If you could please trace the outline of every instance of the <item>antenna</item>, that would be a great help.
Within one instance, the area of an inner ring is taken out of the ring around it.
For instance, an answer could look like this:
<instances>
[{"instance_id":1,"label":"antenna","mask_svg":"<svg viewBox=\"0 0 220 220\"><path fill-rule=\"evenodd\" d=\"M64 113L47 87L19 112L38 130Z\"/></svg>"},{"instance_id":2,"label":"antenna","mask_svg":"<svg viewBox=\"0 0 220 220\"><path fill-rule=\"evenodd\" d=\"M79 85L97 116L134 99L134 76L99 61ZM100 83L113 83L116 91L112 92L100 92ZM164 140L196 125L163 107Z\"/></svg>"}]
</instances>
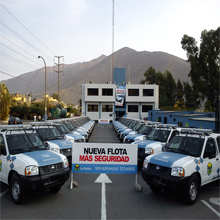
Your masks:
<instances>
[{"instance_id":1,"label":"antenna","mask_svg":"<svg viewBox=\"0 0 220 220\"><path fill-rule=\"evenodd\" d=\"M112 83L113 81L113 76L114 62L114 0L112 0L113 4L112 11L112 52L111 67L111 74L110 81L112 78Z\"/></svg>"},{"instance_id":2,"label":"antenna","mask_svg":"<svg viewBox=\"0 0 220 220\"><path fill-rule=\"evenodd\" d=\"M129 79L128 84L130 84L130 64L128 64Z\"/></svg>"}]
</instances>

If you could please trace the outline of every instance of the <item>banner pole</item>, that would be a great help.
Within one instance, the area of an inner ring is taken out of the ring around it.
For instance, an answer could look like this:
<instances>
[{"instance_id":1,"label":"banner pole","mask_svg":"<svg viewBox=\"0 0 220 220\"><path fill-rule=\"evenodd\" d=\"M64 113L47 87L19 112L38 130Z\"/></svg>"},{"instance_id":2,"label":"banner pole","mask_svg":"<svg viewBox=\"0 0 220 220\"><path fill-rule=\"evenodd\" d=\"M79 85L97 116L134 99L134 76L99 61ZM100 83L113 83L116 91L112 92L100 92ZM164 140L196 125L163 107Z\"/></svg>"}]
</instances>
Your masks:
<instances>
[{"instance_id":1,"label":"banner pole","mask_svg":"<svg viewBox=\"0 0 220 220\"><path fill-rule=\"evenodd\" d=\"M73 187L73 172L71 170L71 178L70 189L74 188Z\"/></svg>"}]
</instances>

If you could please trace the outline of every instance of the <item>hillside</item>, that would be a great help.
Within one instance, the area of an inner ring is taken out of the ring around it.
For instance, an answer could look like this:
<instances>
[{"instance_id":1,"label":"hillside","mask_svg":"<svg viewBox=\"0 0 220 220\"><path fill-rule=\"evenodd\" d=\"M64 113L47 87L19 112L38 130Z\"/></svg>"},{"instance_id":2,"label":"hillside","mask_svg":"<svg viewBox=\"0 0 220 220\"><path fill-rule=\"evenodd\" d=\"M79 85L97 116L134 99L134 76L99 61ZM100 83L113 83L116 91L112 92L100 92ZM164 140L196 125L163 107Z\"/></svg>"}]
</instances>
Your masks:
<instances>
[{"instance_id":1,"label":"hillside","mask_svg":"<svg viewBox=\"0 0 220 220\"><path fill-rule=\"evenodd\" d=\"M114 53L114 67L119 68L126 68L126 81L129 81L133 84L138 84L142 78L144 80L144 72L151 66L157 71L165 72L165 70L169 70L172 74L175 80L190 81L188 74L190 70L189 63L182 59L172 55L162 52L148 52L146 51L138 52L132 49L125 47ZM88 62L79 63L64 65L63 73L60 74L60 92L61 100L67 103L77 104L79 99L81 98L81 84L92 82L93 83L105 83L111 80L111 55L109 56L101 55L101 56ZM19 78L14 78L0 82L5 83L11 93L17 93L26 94L32 92L32 97L41 97L44 95L45 87L45 75L44 68L20 75ZM57 73L54 73L54 67L47 67L47 92L50 96L54 93L58 93L58 78ZM128 70L130 65L130 71Z\"/></svg>"}]
</instances>

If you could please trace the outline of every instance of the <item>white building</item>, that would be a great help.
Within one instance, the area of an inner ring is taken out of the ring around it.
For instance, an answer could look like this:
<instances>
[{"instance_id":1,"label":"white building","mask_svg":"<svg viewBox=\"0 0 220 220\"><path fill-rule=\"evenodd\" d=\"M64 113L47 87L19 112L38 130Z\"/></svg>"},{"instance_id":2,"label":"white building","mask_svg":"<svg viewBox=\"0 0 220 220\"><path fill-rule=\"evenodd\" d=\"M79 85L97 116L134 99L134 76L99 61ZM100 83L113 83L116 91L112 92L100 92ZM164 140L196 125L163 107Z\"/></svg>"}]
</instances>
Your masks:
<instances>
[{"instance_id":1,"label":"white building","mask_svg":"<svg viewBox=\"0 0 220 220\"><path fill-rule=\"evenodd\" d=\"M107 119L111 121L123 116L134 118L143 118L148 117L148 111L158 109L159 105L159 85L141 84L126 84L125 85L123 81L121 84L84 84L82 86L82 115L90 117L90 119L98 121L100 119Z\"/></svg>"}]
</instances>

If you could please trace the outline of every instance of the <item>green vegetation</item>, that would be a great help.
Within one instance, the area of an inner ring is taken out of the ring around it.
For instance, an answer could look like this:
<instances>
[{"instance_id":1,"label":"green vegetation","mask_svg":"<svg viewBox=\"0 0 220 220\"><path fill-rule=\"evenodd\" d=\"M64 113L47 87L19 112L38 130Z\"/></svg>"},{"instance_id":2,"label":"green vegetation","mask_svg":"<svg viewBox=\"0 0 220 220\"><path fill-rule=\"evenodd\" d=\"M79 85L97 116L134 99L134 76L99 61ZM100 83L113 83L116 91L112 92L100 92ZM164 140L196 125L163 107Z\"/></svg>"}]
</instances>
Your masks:
<instances>
[{"instance_id":1,"label":"green vegetation","mask_svg":"<svg viewBox=\"0 0 220 220\"><path fill-rule=\"evenodd\" d=\"M187 53L188 62L190 63L191 69L189 75L191 78L193 90L195 93L195 100L197 105L202 101L207 100L204 108L208 108L214 111L216 107L219 96L220 90L219 92L220 84L219 80L220 74L220 26L216 30L212 30L208 31L206 30L202 31L200 40L201 38L200 49L197 45L197 43L194 38L187 35L184 35L181 42L183 48Z\"/></svg>"},{"instance_id":2,"label":"green vegetation","mask_svg":"<svg viewBox=\"0 0 220 220\"><path fill-rule=\"evenodd\" d=\"M8 89L5 84L0 84L0 119L2 120L6 120L8 117L10 109L11 103L12 98L8 90Z\"/></svg>"},{"instance_id":3,"label":"green vegetation","mask_svg":"<svg viewBox=\"0 0 220 220\"><path fill-rule=\"evenodd\" d=\"M164 74L160 72L156 72L153 67L149 67L147 71L144 73L145 79L139 82L143 84L146 82L150 84L155 84L159 85L159 103L160 109L167 110L186 110L195 109L199 107L204 100L206 100L205 104L204 111L215 111L220 91L220 81L219 83L220 73L220 26L217 30L205 31L207 30L202 31L201 36L201 40L200 49L196 45L197 43L194 38L184 35L181 42L183 48L187 53L188 62L190 63L191 68L190 72L188 76L191 77L192 86L187 82L182 82L178 79L177 85L171 73L167 69Z\"/></svg>"},{"instance_id":4,"label":"green vegetation","mask_svg":"<svg viewBox=\"0 0 220 220\"><path fill-rule=\"evenodd\" d=\"M12 97L14 96L10 95L9 91L5 84L0 84L1 88L0 93L0 120L7 120L9 115L12 116L22 118L20 119L34 120L34 115L41 115L42 118L44 116L45 102L45 97L41 102L37 103L25 102L21 101L17 101ZM67 112L70 113L66 116L69 118L70 114L76 115L80 115L80 109L76 109L73 104L68 104L67 107ZM52 103L49 100L49 98L47 98L47 112L48 116L50 116L51 110L53 107ZM64 103L60 103L61 106L64 107ZM59 97L55 95L57 94L53 94L54 97Z\"/></svg>"}]
</instances>

